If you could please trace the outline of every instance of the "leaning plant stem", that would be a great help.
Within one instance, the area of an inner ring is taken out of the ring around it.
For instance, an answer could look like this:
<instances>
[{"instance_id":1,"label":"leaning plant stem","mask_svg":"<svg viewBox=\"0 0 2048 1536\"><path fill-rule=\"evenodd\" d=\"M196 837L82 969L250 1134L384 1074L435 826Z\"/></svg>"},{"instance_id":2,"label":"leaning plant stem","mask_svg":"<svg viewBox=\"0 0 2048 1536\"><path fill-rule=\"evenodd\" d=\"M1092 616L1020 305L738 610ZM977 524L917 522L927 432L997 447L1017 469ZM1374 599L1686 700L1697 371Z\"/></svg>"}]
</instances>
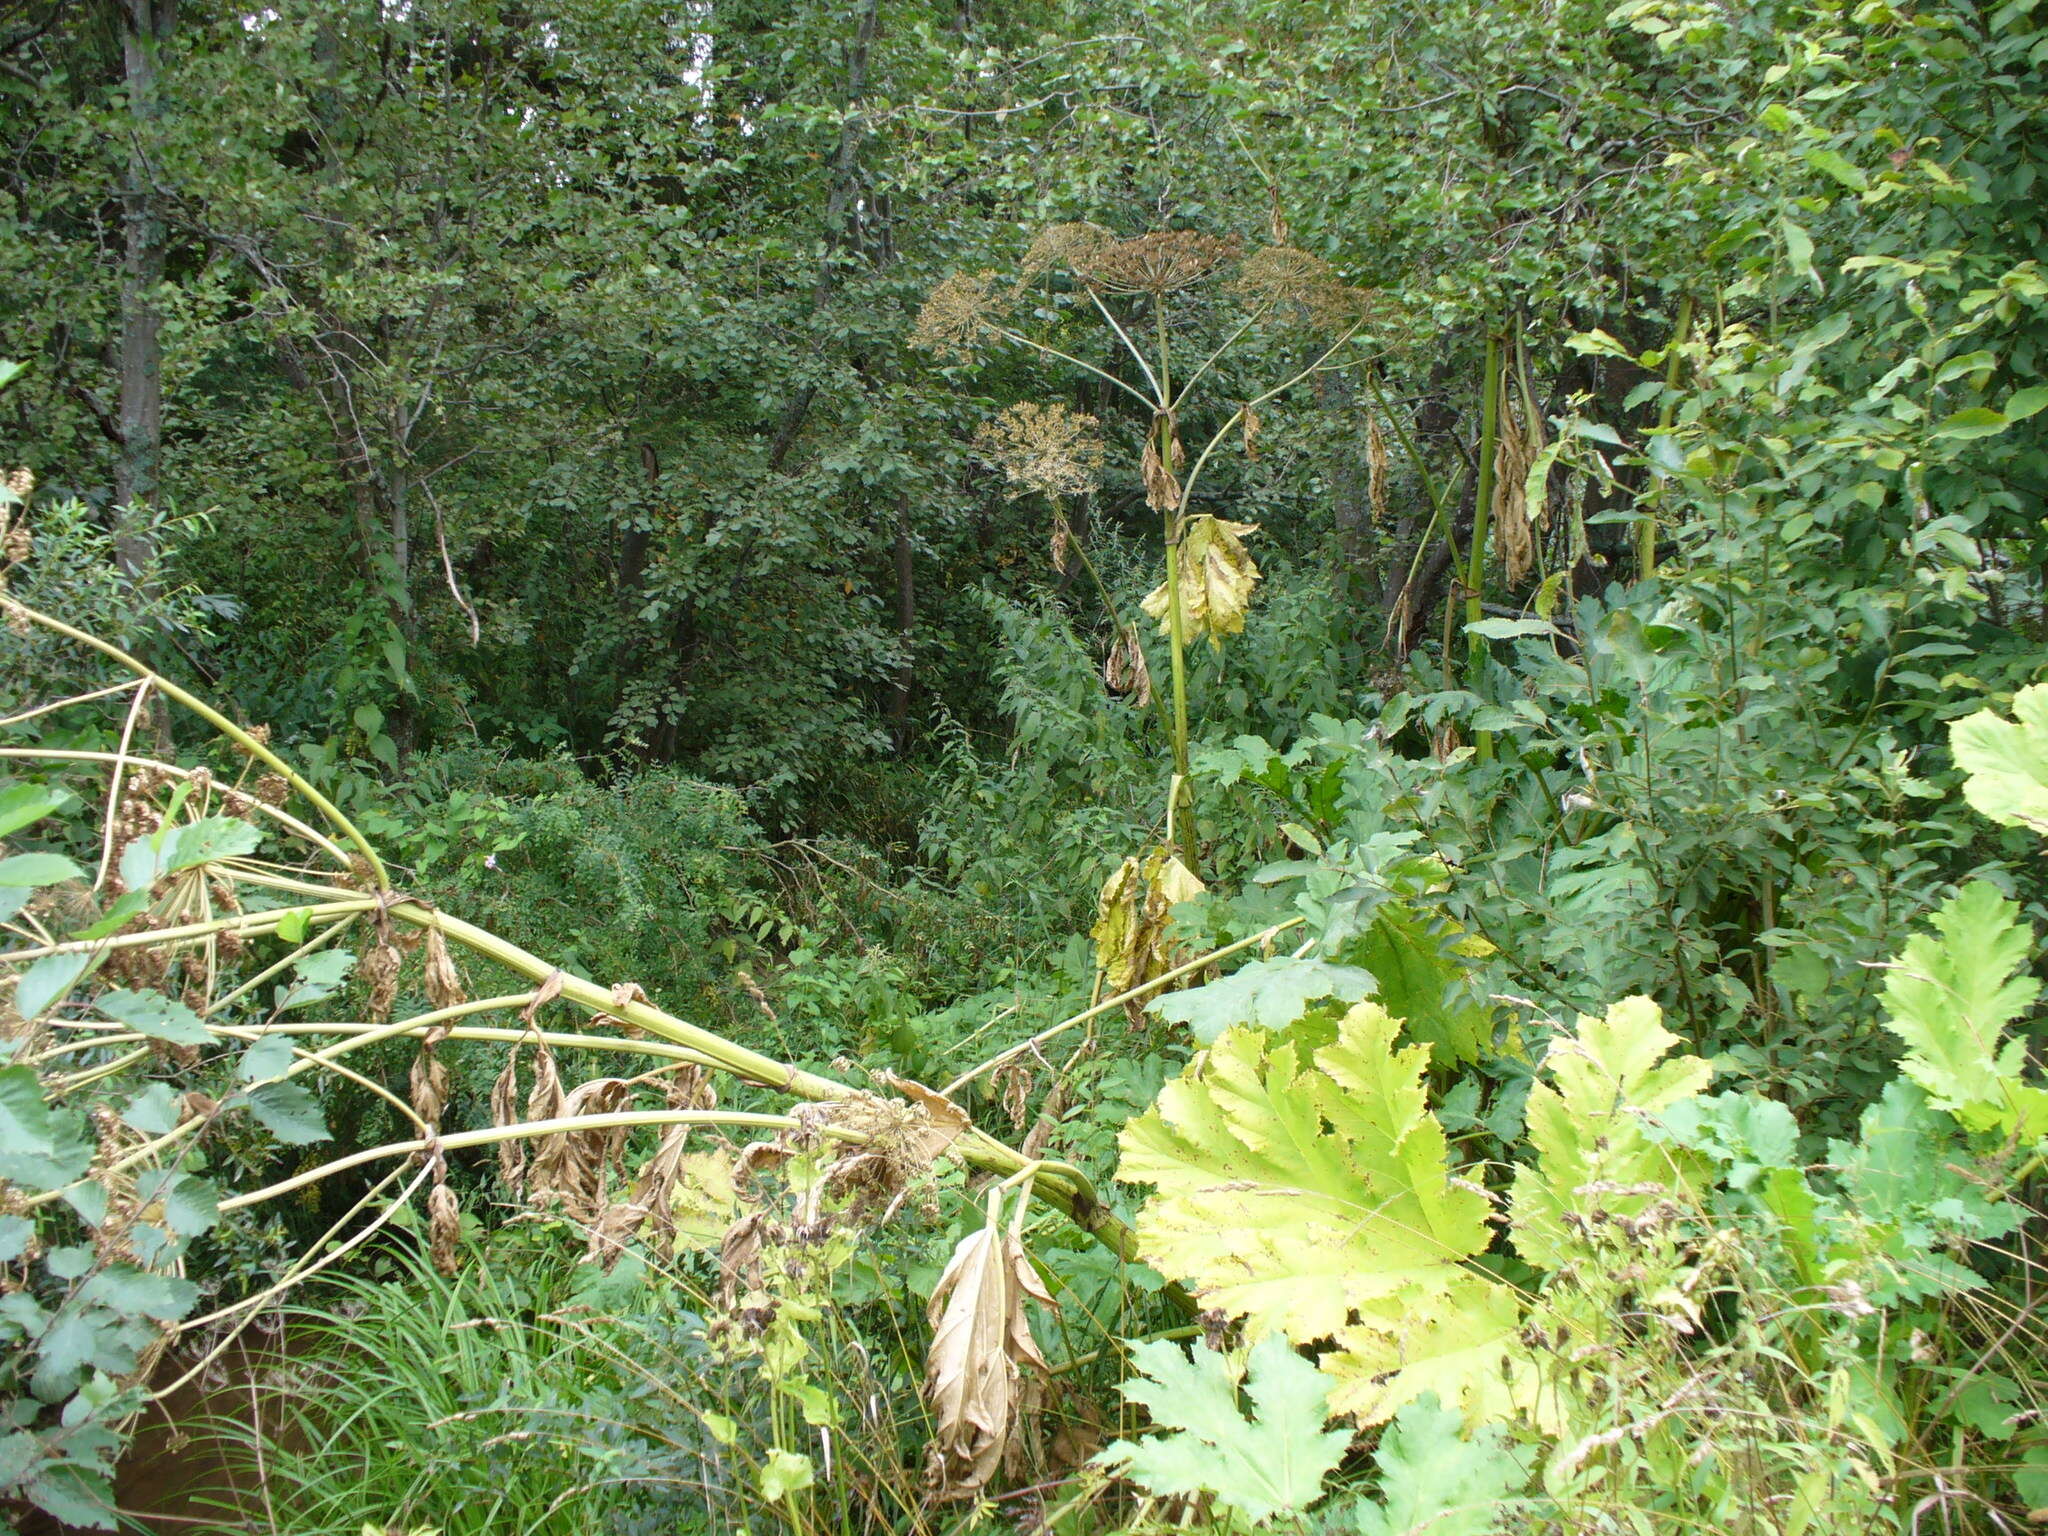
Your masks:
<instances>
[{"instance_id":1,"label":"leaning plant stem","mask_svg":"<svg viewBox=\"0 0 2048 1536\"><path fill-rule=\"evenodd\" d=\"M363 857L379 890L391 889L386 866L366 838L338 808L265 743L196 696L168 680L136 658L105 641L0 594L0 611L21 617L97 651L142 677L159 691L196 714L246 752L267 764L329 821Z\"/></svg>"},{"instance_id":2,"label":"leaning plant stem","mask_svg":"<svg viewBox=\"0 0 2048 1536\"><path fill-rule=\"evenodd\" d=\"M1501 352L1499 335L1490 332L1486 341L1481 435L1473 528L1466 571L1466 620L1468 644L1467 688L1476 690L1488 654L1486 640L1472 630L1483 619L1484 569L1487 550L1491 500L1494 488L1501 377ZM1483 730L1477 733L1477 757L1480 762L1490 761L1493 756L1493 733Z\"/></svg>"},{"instance_id":3,"label":"leaning plant stem","mask_svg":"<svg viewBox=\"0 0 2048 1536\"><path fill-rule=\"evenodd\" d=\"M1126 991L1113 995L1009 1048L952 1080L940 1093L949 1099L957 1090L1015 1058L1033 1051L1049 1040L1096 1017L1161 988L1171 982L1273 938L1307 921L1297 916L1207 954L1198 957Z\"/></svg>"},{"instance_id":4,"label":"leaning plant stem","mask_svg":"<svg viewBox=\"0 0 2048 1536\"><path fill-rule=\"evenodd\" d=\"M344 1156L273 1184L219 1202L219 1210L224 1214L288 1194L354 1167L384 1159L435 1151L449 1151L564 1133L676 1125L732 1126L783 1131L798 1128L794 1117L738 1111L702 1110L651 1110L553 1118L388 1143ZM866 1138L846 1128L825 1126L824 1134L837 1140L860 1141Z\"/></svg>"},{"instance_id":5,"label":"leaning plant stem","mask_svg":"<svg viewBox=\"0 0 2048 1536\"><path fill-rule=\"evenodd\" d=\"M1657 430L1659 434L1668 433L1675 415L1676 393L1682 360L1680 348L1689 337L1693 318L1693 298L1689 293L1682 298L1666 360L1663 400L1659 409ZM1637 564L1640 578L1646 579L1655 576L1657 567L1657 544L1660 530L1658 512L1664 497L1666 482L1661 479L1651 496L1646 497L1643 520L1638 528Z\"/></svg>"},{"instance_id":6,"label":"leaning plant stem","mask_svg":"<svg viewBox=\"0 0 2048 1536\"><path fill-rule=\"evenodd\" d=\"M329 838L305 823L245 791L217 785L223 792L233 796L246 808L269 817L330 855L346 870L350 856ZM93 751L34 748L0 747L0 759L31 760L57 762L93 762L115 764L123 760L114 753ZM173 778L190 779L199 771L156 760L130 756L125 759L129 766L144 768Z\"/></svg>"},{"instance_id":7,"label":"leaning plant stem","mask_svg":"<svg viewBox=\"0 0 2048 1536\"><path fill-rule=\"evenodd\" d=\"M0 964L38 959L51 955L164 944L231 933L247 936L272 932L283 919L298 911L306 914L309 922L372 910L378 905L375 897L364 897L297 908L287 908L208 919L171 928L116 935L94 940L73 940L0 953Z\"/></svg>"},{"instance_id":8,"label":"leaning plant stem","mask_svg":"<svg viewBox=\"0 0 2048 1536\"><path fill-rule=\"evenodd\" d=\"M708 1063L745 1080L816 1102L840 1101L859 1096L857 1089L773 1060L680 1019L641 999L618 1004L609 991L585 979L558 971L524 949L471 924L409 899L390 904L389 916L419 927L437 928L447 939L538 983L559 974L562 998L593 1013L604 1013L658 1037L700 1051ZM1102 1207L1087 1176L1063 1164L1044 1163L1033 1181L1036 1194L1064 1210L1077 1226L1126 1260L1136 1257L1135 1236L1123 1222ZM1026 1164L1022 1154L980 1131L970 1131L955 1144L960 1155L975 1169L1001 1175L1011 1175Z\"/></svg>"}]
</instances>

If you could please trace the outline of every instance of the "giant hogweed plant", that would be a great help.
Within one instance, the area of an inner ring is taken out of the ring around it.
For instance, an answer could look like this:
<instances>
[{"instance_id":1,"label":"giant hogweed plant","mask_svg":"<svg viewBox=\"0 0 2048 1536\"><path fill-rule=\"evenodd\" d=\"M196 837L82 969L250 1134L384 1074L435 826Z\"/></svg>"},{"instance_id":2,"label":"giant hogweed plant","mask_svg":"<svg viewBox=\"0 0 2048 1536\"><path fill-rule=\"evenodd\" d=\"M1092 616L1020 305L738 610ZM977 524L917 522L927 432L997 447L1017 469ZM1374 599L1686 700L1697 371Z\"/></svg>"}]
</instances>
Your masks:
<instances>
[{"instance_id":1,"label":"giant hogweed plant","mask_svg":"<svg viewBox=\"0 0 2048 1536\"><path fill-rule=\"evenodd\" d=\"M1882 1023L1901 1048L1898 1072L1849 1137L1817 1142L1785 1106L1755 1093L1710 1093L1713 1068L1664 1027L1657 1004L1635 996L1556 1031L1536 1063L1523 1144L1499 1165L1462 1158L1430 1098L1430 1050L1379 1002L1242 1021L1224 1030L1123 1134L1119 1179L1151 1190L1136 1223L1140 1253L1253 1343L1247 1388L1271 1420L1273 1375L1302 1368L1273 1339L1314 1355L1328 1414L1388 1431L1396 1464L1423 1423L1453 1439L1466 1430L1482 1496L1405 1529L1529 1529L1813 1531L2010 1528L2048 1504L2048 1436L2040 1428L2038 1337L2025 1299L2040 1279L2025 1193L2048 1155L2048 1087L2032 1071L2023 1026L2037 998L2034 933L1999 889L1980 880L1961 887L1885 971ZM1188 1395L1139 1384L1167 1438L1113 1448L1109 1460L1158 1495L1211 1494L1229 1521L1305 1516L1342 1449L1297 1402L1282 1423L1297 1475L1276 1485L1270 1454L1257 1474L1223 1457L1189 1458ZM2048 833L2048 685L2020 692L2010 721L1985 710L1956 724L1951 737L1969 804L1995 821ZM1209 1395L1234 1416L1238 1365L1197 1361ZM1137 1360L1153 1382L1170 1385L1190 1370L1178 1351L1151 1345ZM1325 1523L1376 1531L1386 1511L1325 1511Z\"/></svg>"},{"instance_id":2,"label":"giant hogweed plant","mask_svg":"<svg viewBox=\"0 0 2048 1536\"><path fill-rule=\"evenodd\" d=\"M976 1129L945 1098L898 1078L862 1090L777 1061L666 1012L629 981L603 987L406 892L357 826L253 730L104 641L24 606L0 589L7 624L95 652L117 680L18 710L0 724L0 1103L0 1401L0 1500L25 1500L74 1525L111 1527L110 1476L134 1412L198 1374L294 1286L357 1252L417 1199L433 1262L455 1266L462 1218L449 1160L491 1149L510 1195L563 1213L602 1263L639 1241L662 1253L703 1241L686 1214L711 1209L733 1302L780 1393L813 1426L823 1411L802 1378L798 1311L779 1312L768 1269L853 1219L885 1221L941 1158L999 1177L986 1229L964 1240L932 1319L933 1482L942 1497L972 1495L994 1471L1025 1404L1016 1383L1044 1365L1023 1318L1028 1281L999 1202L1049 1199L1119 1254L1134 1253L1130 1234L1074 1168L1024 1157ZM327 1183L357 1197L329 1230L281 1257L265 1281L222 1295L191 1262L195 1241L250 1227L268 1207ZM342 1084L383 1103L409 1134L321 1158L329 1091ZM442 1048L453 1040L505 1048L486 1125L458 1124ZM169 762L141 750L137 728L158 700L216 733L214 749ZM810 1474L799 1453L778 1442L765 1463L763 1498L784 1511ZM391 1040L417 1043L405 1085L381 1082L362 1052ZM746 1176L791 1161L808 1170L791 1212ZM110 746L79 746L64 720L113 706ZM585 1054L633 1065L571 1085L562 1063ZM690 1136L756 1138L745 1158L690 1151ZM201 1341L199 1359L157 1371L179 1336ZM720 1108L719 1082L765 1108ZM469 995L477 972L506 978L490 996ZM27 534L7 540L6 568L31 553ZM585 1027L549 1027L564 1012Z\"/></svg>"},{"instance_id":3,"label":"giant hogweed plant","mask_svg":"<svg viewBox=\"0 0 2048 1536\"><path fill-rule=\"evenodd\" d=\"M1243 541L1258 529L1193 509L1202 477L1234 435L1247 455L1256 456L1260 407L1330 367L1365 322L1365 294L1341 282L1326 261L1282 242L1246 254L1237 240L1167 229L1122 240L1098 224L1054 224L1034 238L1009 285L993 271L949 276L934 288L920 311L910 341L945 361L968 363L985 347L1013 348L1081 373L1130 399L1147 419L1137 468L1147 507L1160 516L1164 577L1141 602L1169 647L1169 703L1163 714L1172 757L1165 839L1159 849L1127 859L1102 888L1097 936L1104 971L1116 990L1170 967L1171 956L1141 936L1162 926L1167 908L1199 889L1200 849L1185 791L1191 768L1186 646L1242 632L1259 571ZM1146 707L1154 692L1142 645L1059 510L1062 500L1094 489L1104 453L1094 422L1059 405L1023 404L1005 411L983 429L978 446L1017 492L1041 492L1054 507L1053 559L1063 572L1073 557L1086 564L1118 635L1104 672L1112 687ZM1298 322L1330 338L1309 364L1236 404L1190 458L1182 426L1232 350L1257 326ZM1106 367L1079 356L1065 332L1090 319L1108 333L1115 356Z\"/></svg>"}]
</instances>

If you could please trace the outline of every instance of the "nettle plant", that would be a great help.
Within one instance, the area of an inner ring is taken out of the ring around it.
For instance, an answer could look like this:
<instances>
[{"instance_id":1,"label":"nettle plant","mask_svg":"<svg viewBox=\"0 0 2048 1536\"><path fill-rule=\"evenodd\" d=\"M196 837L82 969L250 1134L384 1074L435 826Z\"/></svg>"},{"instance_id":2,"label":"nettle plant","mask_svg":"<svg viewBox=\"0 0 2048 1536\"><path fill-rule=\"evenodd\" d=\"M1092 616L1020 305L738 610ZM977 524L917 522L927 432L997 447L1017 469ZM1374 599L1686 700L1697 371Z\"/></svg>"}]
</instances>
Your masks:
<instances>
[{"instance_id":1,"label":"nettle plant","mask_svg":"<svg viewBox=\"0 0 2048 1536\"><path fill-rule=\"evenodd\" d=\"M1156 1495L1211 1494L1228 1521L1309 1520L1372 1531L1528 1529L1810 1531L2013 1528L2012 1512L2048 1507L2048 1428L2041 1423L2039 1339L2023 1299L2039 1279L2025 1190L2048 1156L2048 1087L2032 1074L2020 1025L2037 999L2033 933L2014 902L1981 880L1961 887L1886 970L1883 1024L1903 1048L1897 1076L1862 1114L1858 1136L1816 1144L1785 1106L1755 1093L1709 1093L1714 1069L1664 1027L1656 1003L1636 996L1556 1031L1535 1061L1522 1145L1499 1165L1460 1158L1430 1097L1431 1047L1379 1002L1241 1015L1122 1133L1119 1179L1151 1190L1137 1222L1140 1253L1252 1344L1248 1361L1148 1345L1135 1359L1149 1379L1129 1389L1173 1435L1112 1448L1108 1459ZM1970 805L1997 822L2048 833L2048 685L2020 692L2010 721L1985 710L1957 723L1951 737ZM1387 1506L1309 1513L1350 1437L1325 1428L1324 1413L1390 1429L1380 1447L1387 1494L1414 1518L1388 1526ZM1245 1434L1286 1443L1250 1464L1193 1449L1235 1420L1238 1375L1256 1407ZM1422 1438L1444 1462L1419 1482L1409 1475ZM1211 984L1171 1000L1198 1011Z\"/></svg>"},{"instance_id":2,"label":"nettle plant","mask_svg":"<svg viewBox=\"0 0 2048 1536\"><path fill-rule=\"evenodd\" d=\"M732 1460L752 1469L761 1499L795 1519L812 1474L806 1451L836 1421L807 1367L804 1340L824 1286L867 1228L894 1218L944 1162L996 1176L985 1225L962 1241L931 1313L936 1334L928 1366L934 1496L970 1497L994 1474L1025 1407L1022 1374L1044 1368L1024 1308L1044 1295L1021 1262L1004 1201L1048 1200L1116 1253L1132 1253L1132 1238L1076 1169L1010 1151L938 1094L895 1078L861 1090L768 1058L664 1011L630 981L602 987L401 890L373 843L266 741L108 643L25 607L0 590L6 623L95 652L118 679L0 718L0 938L0 1477L0 1501L26 1500L71 1525L112 1527L111 1473L136 1410L199 1375L296 1285L359 1250L421 1200L427 1253L444 1272L463 1262L461 1205L450 1160L495 1161L510 1201L560 1213L602 1264L640 1243L660 1262L705 1245L718 1251L732 1356L757 1359L777 1410ZM485 1124L460 1125L444 1051L454 1041L504 1049ZM345 1088L383 1104L405 1130L398 1140L319 1153L335 1091ZM332 1181L350 1206L329 1230L297 1245L257 1225L274 1204ZM158 703L198 718L220 739L170 762L142 750L137 729ZM366 1050L394 1041L417 1048L403 1083L386 1084ZM237 1282L218 1256L282 1246L271 1274ZM590 1055L633 1065L577 1082L564 1063ZM491 995L473 996L463 968L504 978ZM726 1445L739 1429L706 1410L705 1430ZM8 567L29 555L26 535L7 542ZM200 1345L160 1370L181 1334ZM720 1108L718 1083L748 1105ZM570 1013L587 1028L549 1026Z\"/></svg>"},{"instance_id":3,"label":"nettle plant","mask_svg":"<svg viewBox=\"0 0 2048 1536\"><path fill-rule=\"evenodd\" d=\"M1147 507L1161 518L1163 579L1141 602L1169 647L1169 687L1163 715L1173 765L1163 848L1127 861L1103 889L1103 969L1125 977L1149 958L1119 938L1162 919L1165 908L1198 888L1199 846L1185 797L1190 768L1186 646L1242 632L1259 572L1244 542L1258 528L1194 508L1203 476L1234 437L1247 457L1258 454L1259 408L1336 363L1366 321L1367 294L1342 282L1326 261L1280 241L1246 254L1237 240L1169 229L1123 239L1097 224L1053 224L1033 240L1009 283L992 271L950 276L933 288L909 339L945 362L968 363L984 348L1009 346L1087 376L1132 402L1145 419L1137 469ZM1052 558L1063 573L1072 558L1083 562L1118 633L1104 670L1109 685L1144 708L1154 700L1150 674L1136 624L1127 621L1062 512L1063 501L1094 490L1105 454L1095 419L1058 404L1023 403L1001 413L978 435L977 448L1017 493L1042 493L1053 508ZM1325 338L1312 362L1276 383L1250 391L1190 456L1181 431L1234 349L1257 328L1296 325ZM1069 334L1086 326L1107 334L1116 355L1106 367L1082 358Z\"/></svg>"}]
</instances>

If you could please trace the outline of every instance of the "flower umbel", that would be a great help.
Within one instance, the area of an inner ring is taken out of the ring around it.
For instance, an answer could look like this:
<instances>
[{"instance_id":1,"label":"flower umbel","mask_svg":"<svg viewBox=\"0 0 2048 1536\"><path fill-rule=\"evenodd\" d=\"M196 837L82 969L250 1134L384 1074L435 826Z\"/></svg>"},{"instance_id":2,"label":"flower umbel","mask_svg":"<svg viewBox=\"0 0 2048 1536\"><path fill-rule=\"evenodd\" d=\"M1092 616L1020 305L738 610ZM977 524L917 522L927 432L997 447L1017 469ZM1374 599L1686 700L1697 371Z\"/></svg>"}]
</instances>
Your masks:
<instances>
[{"instance_id":1,"label":"flower umbel","mask_svg":"<svg viewBox=\"0 0 2048 1536\"><path fill-rule=\"evenodd\" d=\"M1095 418L1057 404L1043 405L1026 402L1008 408L978 431L974 446L983 459L1003 471L1011 499L1034 490L1054 499L1087 494L1097 487L1104 453Z\"/></svg>"}]
</instances>

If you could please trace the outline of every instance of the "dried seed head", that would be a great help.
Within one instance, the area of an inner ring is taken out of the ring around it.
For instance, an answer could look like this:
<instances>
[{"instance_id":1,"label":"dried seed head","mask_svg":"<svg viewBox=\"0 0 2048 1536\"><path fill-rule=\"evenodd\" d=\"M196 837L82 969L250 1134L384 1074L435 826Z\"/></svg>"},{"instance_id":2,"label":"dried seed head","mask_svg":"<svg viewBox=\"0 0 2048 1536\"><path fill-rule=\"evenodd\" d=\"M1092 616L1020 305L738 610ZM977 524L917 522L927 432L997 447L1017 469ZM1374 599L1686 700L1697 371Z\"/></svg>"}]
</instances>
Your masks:
<instances>
[{"instance_id":1,"label":"dried seed head","mask_svg":"<svg viewBox=\"0 0 2048 1536\"><path fill-rule=\"evenodd\" d=\"M1191 231L1159 231L1127 240L1105 241L1072 251L1066 261L1076 275L1093 286L1110 292L1160 294L1184 289L1212 276L1238 257L1242 245L1234 238L1208 236Z\"/></svg>"},{"instance_id":2,"label":"dried seed head","mask_svg":"<svg viewBox=\"0 0 2048 1536\"><path fill-rule=\"evenodd\" d=\"M1104 453L1095 418L1057 404L1043 405L1026 402L1011 406L976 432L975 447L982 459L1003 471L1010 499L1034 491L1054 499L1088 494L1096 488Z\"/></svg>"},{"instance_id":3,"label":"dried seed head","mask_svg":"<svg viewBox=\"0 0 2048 1536\"><path fill-rule=\"evenodd\" d=\"M1094 223L1072 222L1051 225L1037 235L1027 249L1020 264L1020 283L1026 283L1046 271L1062 267L1072 269L1105 247L1117 243L1114 233Z\"/></svg>"},{"instance_id":4,"label":"dried seed head","mask_svg":"<svg viewBox=\"0 0 2048 1536\"><path fill-rule=\"evenodd\" d=\"M26 466L19 466L10 472L5 478L5 487L8 494L18 501L25 502L31 498L36 486L36 478L32 470Z\"/></svg>"},{"instance_id":5,"label":"dried seed head","mask_svg":"<svg viewBox=\"0 0 2048 1536\"><path fill-rule=\"evenodd\" d=\"M991 271L977 274L952 274L936 285L925 301L908 336L910 344L948 361L965 362L973 360L976 345L1001 304L993 291L995 276Z\"/></svg>"},{"instance_id":6,"label":"dried seed head","mask_svg":"<svg viewBox=\"0 0 2048 1536\"><path fill-rule=\"evenodd\" d=\"M1291 305L1318 331L1342 331L1365 316L1369 299L1365 291L1340 282L1327 262L1305 251L1284 245L1264 247L1244 259L1231 290L1255 304Z\"/></svg>"}]
</instances>

